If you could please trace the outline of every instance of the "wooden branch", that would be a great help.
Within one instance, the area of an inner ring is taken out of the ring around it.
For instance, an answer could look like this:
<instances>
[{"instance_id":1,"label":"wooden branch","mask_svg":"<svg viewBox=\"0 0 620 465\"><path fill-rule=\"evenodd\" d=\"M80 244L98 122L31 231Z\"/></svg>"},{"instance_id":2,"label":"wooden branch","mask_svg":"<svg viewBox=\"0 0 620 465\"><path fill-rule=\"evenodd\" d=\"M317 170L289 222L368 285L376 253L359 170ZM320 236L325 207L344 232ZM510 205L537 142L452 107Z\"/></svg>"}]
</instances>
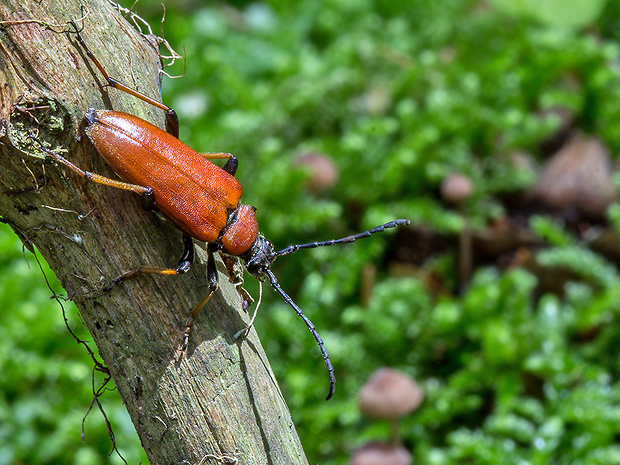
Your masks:
<instances>
[{"instance_id":1,"label":"wooden branch","mask_svg":"<svg viewBox=\"0 0 620 465\"><path fill-rule=\"evenodd\" d=\"M35 245L77 304L126 405L151 464L268 463L303 464L307 462L287 408L254 329L246 339L235 340L234 335L247 324L248 316L241 308L241 298L225 273L220 273L220 290L197 318L186 353L179 357L176 353L190 309L207 293L205 252L200 248L197 261L187 275L173 277L143 276L128 280L102 296L90 297L119 274L140 265L175 266L182 251L181 233L167 221L141 209L138 195L88 182L61 166L42 159L31 134L84 169L108 176L115 176L78 130L85 111L90 107L127 111L163 127L163 112L121 92L103 87L102 79L77 44L66 23L82 17L86 6L83 36L110 75L148 95L158 96L158 55L152 41L136 32L106 1L25 2L21 0L0 0L0 214L30 249Z\"/></svg>"}]
</instances>

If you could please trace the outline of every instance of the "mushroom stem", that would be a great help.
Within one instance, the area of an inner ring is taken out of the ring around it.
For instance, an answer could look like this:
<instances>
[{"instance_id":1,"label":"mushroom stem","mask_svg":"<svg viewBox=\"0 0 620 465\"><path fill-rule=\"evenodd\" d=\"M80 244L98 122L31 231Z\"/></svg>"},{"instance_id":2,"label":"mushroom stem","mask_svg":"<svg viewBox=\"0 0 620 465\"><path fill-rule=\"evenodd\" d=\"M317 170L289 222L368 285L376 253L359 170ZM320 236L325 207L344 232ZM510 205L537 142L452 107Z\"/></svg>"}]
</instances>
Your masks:
<instances>
[{"instance_id":1,"label":"mushroom stem","mask_svg":"<svg viewBox=\"0 0 620 465\"><path fill-rule=\"evenodd\" d=\"M401 446L402 441L401 440L400 428L399 419L397 418L392 418L391 420L390 418L391 436L391 445L395 447Z\"/></svg>"},{"instance_id":2,"label":"mushroom stem","mask_svg":"<svg viewBox=\"0 0 620 465\"><path fill-rule=\"evenodd\" d=\"M472 270L472 232L467 215L461 208L461 215L464 221L464 225L462 230L459 235L459 293L465 293L470 282Z\"/></svg>"}]
</instances>

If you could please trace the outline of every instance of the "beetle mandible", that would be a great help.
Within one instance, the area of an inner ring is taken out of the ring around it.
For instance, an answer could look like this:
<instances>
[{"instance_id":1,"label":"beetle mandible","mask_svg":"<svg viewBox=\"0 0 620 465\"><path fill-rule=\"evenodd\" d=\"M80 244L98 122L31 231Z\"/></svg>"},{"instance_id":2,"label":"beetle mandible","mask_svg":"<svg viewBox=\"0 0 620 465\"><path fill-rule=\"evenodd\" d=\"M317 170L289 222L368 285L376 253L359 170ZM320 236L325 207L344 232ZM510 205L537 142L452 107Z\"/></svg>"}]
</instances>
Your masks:
<instances>
[{"instance_id":1,"label":"beetle mandible","mask_svg":"<svg viewBox=\"0 0 620 465\"><path fill-rule=\"evenodd\" d=\"M235 177L238 161L233 155L226 153L198 153L180 141L178 117L173 109L111 78L85 43L75 22L70 20L78 43L107 82L107 86L123 91L165 111L166 115L166 131L132 115L111 110L88 109L85 115L85 134L99 153L123 181L107 178L81 169L60 155L42 147L48 155L88 180L141 194L144 207L158 209L174 222L183 233L184 252L176 268L166 269L141 266L116 278L104 291L139 273L174 275L186 273L192 265L194 254L193 238L207 243L207 270L209 289L207 296L193 308L184 330L181 351L186 348L194 320L219 287L214 256L215 252L239 258L248 272L261 281L269 279L270 284L294 310L307 326L318 344L328 372L330 383L327 399L331 398L335 389L335 375L327 350L314 325L281 287L271 269L271 265L276 258L299 250L352 242L400 225L408 225L410 220L398 219L357 234L338 239L289 246L279 251L259 232L254 207L239 203L243 188ZM209 159L227 159L222 169Z\"/></svg>"}]
</instances>

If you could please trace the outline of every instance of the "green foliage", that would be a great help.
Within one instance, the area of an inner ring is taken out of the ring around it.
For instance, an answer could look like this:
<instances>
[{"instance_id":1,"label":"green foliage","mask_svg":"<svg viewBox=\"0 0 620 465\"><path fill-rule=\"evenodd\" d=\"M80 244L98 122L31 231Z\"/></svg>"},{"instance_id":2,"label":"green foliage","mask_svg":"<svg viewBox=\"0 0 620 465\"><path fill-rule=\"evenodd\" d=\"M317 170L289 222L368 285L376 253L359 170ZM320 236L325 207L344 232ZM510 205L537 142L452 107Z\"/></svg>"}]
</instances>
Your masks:
<instances>
[{"instance_id":1,"label":"green foliage","mask_svg":"<svg viewBox=\"0 0 620 465\"><path fill-rule=\"evenodd\" d=\"M490 2L506 12L536 19L550 26L569 29L587 27L598 18L605 4L605 0L578 0L571 2L570 8L566 8L566 4L561 0L550 0L542 2L534 0L492 0Z\"/></svg>"},{"instance_id":2,"label":"green foliage","mask_svg":"<svg viewBox=\"0 0 620 465\"><path fill-rule=\"evenodd\" d=\"M262 232L278 246L341 236L400 216L445 235L458 234L466 224L478 229L506 214L502 197L528 187L534 180L534 170L516 165L510 154L518 149L540 158L540 145L564 124L554 109L569 110L583 130L599 135L615 154L620 150L617 21L620 5L617 1L576 2L573 10L558 2L422 0L395 3L366 0L272 1L261 3L238 1L231 5L197 6L187 12L168 4L165 36L178 49L187 48L187 74L164 84L164 100L176 108L181 118L181 138L200 151L228 151L238 155L245 202L256 206ZM257 325L311 463L345 463L354 448L389 435L389 425L363 418L355 405L358 389L374 370L384 365L401 369L417 379L427 396L420 410L402 421L402 436L418 463L612 464L620 461L616 435L620 418L617 349L619 340L620 282L615 265L580 242L564 225L542 215L530 218L529 226L547 245L536 257L549 275L561 271L571 276L560 293L540 293L540 276L523 269L502 270L495 264L478 269L464 294L453 291L456 278L454 250L423 251L433 258L407 276L390 275L383 265L393 232L346 247L300 252L277 261L274 268L282 284L315 323L332 357L338 380L335 399L324 402L328 382L315 342L292 311L267 290ZM79 457L63 455L79 440L79 421L90 402L90 362L72 342L36 268L28 273L14 240L2 234L2 308L9 309L0 328L0 366L3 372L0 405L0 463L107 463L105 434L100 417L92 416ZM340 170L340 181L329 191L314 195L305 188L306 172L295 166L296 156L309 152L326 153ZM474 193L459 212L445 206L438 194L440 182L454 171L468 175L474 182ZM104 400L118 437L126 422L117 399ZM368 263L379 269L369 301L363 305L360 297L370 286L360 279ZM608 217L618 230L620 212L613 206ZM445 286L438 290L427 284L435 273ZM137 440L122 453L130 457L139 447ZM137 5L147 12L150 2Z\"/></svg>"},{"instance_id":3,"label":"green foliage","mask_svg":"<svg viewBox=\"0 0 620 465\"><path fill-rule=\"evenodd\" d=\"M42 273L53 282L53 291L60 293L61 289L46 264L40 269L32 254L24 250L16 237L7 225L1 225L0 233L0 301L4 310L0 327L0 451L0 464L30 463L35 464L51 463L96 465L105 463L118 464L123 462L114 454L110 455L111 443L103 418L96 409L87 417L85 424L85 443L82 442L80 428L94 395L91 390L92 362L67 331L59 304L50 298L54 293L46 286ZM107 414L114 425L119 438L117 444L123 456L137 463L144 455L135 444L135 431L120 400L116 395L111 402L103 399ZM72 328L82 339L90 340L81 324L74 305L64 302L64 306Z\"/></svg>"}]
</instances>

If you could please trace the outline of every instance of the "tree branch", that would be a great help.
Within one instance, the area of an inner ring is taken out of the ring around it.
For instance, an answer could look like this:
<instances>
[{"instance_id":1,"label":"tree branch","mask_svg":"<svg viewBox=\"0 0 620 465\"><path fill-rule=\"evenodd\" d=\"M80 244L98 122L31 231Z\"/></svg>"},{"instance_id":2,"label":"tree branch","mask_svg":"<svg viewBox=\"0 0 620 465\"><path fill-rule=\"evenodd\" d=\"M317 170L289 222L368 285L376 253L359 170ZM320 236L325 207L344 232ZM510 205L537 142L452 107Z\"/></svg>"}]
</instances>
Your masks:
<instances>
[{"instance_id":1,"label":"tree branch","mask_svg":"<svg viewBox=\"0 0 620 465\"><path fill-rule=\"evenodd\" d=\"M74 298L125 403L152 464L201 463L307 463L289 413L255 331L239 341L233 337L249 320L241 308L241 299L220 262L220 289L194 324L187 352L180 357L176 354L190 310L207 292L205 252L200 248L195 265L187 275L172 277L138 276L102 295L90 297L121 273L142 264L165 267L175 265L182 251L181 233L170 222L140 208L140 199L132 194L85 181L62 166L44 161L29 135L34 135L52 150L56 150L81 168L107 176L115 176L78 130L87 108L110 108L131 113L163 127L163 112L123 93L101 87L105 83L75 42L75 36L49 24L67 27L65 22L83 17L82 4L88 8L82 35L105 68L118 80L149 95L158 96L158 54L149 38L140 35L106 2L24 2L20 0L0 0L0 134L0 213L29 248L36 246L52 268L70 296Z\"/></svg>"}]
</instances>

